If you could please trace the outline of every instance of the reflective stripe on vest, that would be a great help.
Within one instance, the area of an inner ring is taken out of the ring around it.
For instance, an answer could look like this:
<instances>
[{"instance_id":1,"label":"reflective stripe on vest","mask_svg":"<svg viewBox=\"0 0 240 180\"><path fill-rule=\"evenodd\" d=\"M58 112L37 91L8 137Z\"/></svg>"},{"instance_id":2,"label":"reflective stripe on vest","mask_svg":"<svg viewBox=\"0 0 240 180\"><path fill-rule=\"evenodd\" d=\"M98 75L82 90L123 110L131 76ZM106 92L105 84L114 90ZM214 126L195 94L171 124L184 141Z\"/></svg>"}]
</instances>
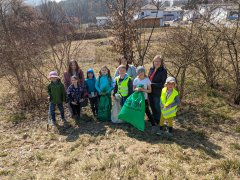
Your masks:
<instances>
[{"instance_id":1,"label":"reflective stripe on vest","mask_svg":"<svg viewBox=\"0 0 240 180\"><path fill-rule=\"evenodd\" d=\"M120 82L119 83L120 77L120 76L116 78L117 83L118 87L118 93L122 95L121 96L125 97L128 96L128 83L129 79L130 79L132 78L128 77L122 81Z\"/></svg>"},{"instance_id":2,"label":"reflective stripe on vest","mask_svg":"<svg viewBox=\"0 0 240 180\"><path fill-rule=\"evenodd\" d=\"M164 107L161 110L161 112L164 118L167 119L173 117L177 116L176 115L177 110L177 106L176 106L169 108L165 108L169 105L173 103L176 96L178 96L178 93L174 88L171 94L168 98L167 100L166 96L167 98L167 87L166 87L162 89L161 99L161 103L162 103Z\"/></svg>"}]
</instances>

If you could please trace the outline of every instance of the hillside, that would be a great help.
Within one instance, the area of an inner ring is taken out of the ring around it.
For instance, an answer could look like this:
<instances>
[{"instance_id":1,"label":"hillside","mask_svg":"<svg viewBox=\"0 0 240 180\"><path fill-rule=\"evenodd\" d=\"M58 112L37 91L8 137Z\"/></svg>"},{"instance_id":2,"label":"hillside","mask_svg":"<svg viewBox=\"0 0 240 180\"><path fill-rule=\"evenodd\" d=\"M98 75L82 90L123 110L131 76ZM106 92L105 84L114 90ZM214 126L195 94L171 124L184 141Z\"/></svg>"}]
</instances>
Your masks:
<instances>
[{"instance_id":1,"label":"hillside","mask_svg":"<svg viewBox=\"0 0 240 180\"><path fill-rule=\"evenodd\" d=\"M67 129L63 129L60 124L59 129L59 133L54 133L46 130L47 114L48 106L46 100L39 106L31 110L21 111L17 108L14 92L6 81L0 79L1 88L0 95L0 179L115 179L239 179L240 175L240 124L239 120L240 114L239 107L233 107L220 92L201 87L202 91L188 95L185 101L183 102L175 122L174 138L170 139L158 136L150 133L150 123L146 122L147 125L146 132L141 132L127 124L115 125L109 122L98 122L91 114L89 108L83 109L83 116L79 127L76 126L73 120L68 117L71 127ZM109 64L109 60L115 56L108 51L108 45L99 46L100 41L105 43L106 39L96 40L83 41L86 48L81 51L82 56L78 60L85 73L89 67L93 67L96 73L103 64ZM98 56L96 64L90 61ZM192 88L199 88L195 81ZM115 65L111 65L111 70L115 70ZM151 63L145 65L149 68Z\"/></svg>"}]
</instances>

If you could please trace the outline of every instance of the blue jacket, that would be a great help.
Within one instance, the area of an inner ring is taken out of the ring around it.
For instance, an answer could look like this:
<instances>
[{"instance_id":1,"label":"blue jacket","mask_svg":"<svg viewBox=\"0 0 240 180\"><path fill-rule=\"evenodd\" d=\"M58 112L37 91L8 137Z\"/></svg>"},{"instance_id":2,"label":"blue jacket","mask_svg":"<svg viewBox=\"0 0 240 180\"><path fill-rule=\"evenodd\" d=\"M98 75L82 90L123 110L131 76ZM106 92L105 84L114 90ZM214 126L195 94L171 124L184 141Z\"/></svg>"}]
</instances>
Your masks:
<instances>
[{"instance_id":1,"label":"blue jacket","mask_svg":"<svg viewBox=\"0 0 240 180\"><path fill-rule=\"evenodd\" d=\"M88 95L89 94L92 92L95 92L96 94L97 90L95 87L96 81L96 79L93 69L89 68L91 69L88 69L87 74L87 78L85 80L85 84ZM93 78L91 79L89 79L88 74L91 73L93 74Z\"/></svg>"},{"instance_id":2,"label":"blue jacket","mask_svg":"<svg viewBox=\"0 0 240 180\"><path fill-rule=\"evenodd\" d=\"M111 94L111 92L113 88L113 82L111 78L107 75L100 75L102 76L98 77L97 82L96 80L95 86L99 94L103 92L105 92L109 94Z\"/></svg>"}]
</instances>

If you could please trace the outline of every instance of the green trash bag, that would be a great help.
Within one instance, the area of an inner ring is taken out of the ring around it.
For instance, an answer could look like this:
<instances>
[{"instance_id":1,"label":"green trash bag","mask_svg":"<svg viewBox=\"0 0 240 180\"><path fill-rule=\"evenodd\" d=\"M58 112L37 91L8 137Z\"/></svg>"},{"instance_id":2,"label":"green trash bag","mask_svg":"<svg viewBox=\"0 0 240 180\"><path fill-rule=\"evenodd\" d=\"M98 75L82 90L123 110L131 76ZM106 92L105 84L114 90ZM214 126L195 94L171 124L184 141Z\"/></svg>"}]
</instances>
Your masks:
<instances>
[{"instance_id":1,"label":"green trash bag","mask_svg":"<svg viewBox=\"0 0 240 180\"><path fill-rule=\"evenodd\" d=\"M98 120L103 121L110 121L111 119L111 108L112 104L111 103L111 99L110 95L101 95L99 100L98 107L98 112L97 116Z\"/></svg>"},{"instance_id":2,"label":"green trash bag","mask_svg":"<svg viewBox=\"0 0 240 180\"><path fill-rule=\"evenodd\" d=\"M131 95L128 97L123 106L119 114L118 115L118 119L124 120L125 121L131 124L135 127L141 131L144 131L145 127L145 123L144 119L145 113L145 99L144 94L145 93L136 91Z\"/></svg>"}]
</instances>

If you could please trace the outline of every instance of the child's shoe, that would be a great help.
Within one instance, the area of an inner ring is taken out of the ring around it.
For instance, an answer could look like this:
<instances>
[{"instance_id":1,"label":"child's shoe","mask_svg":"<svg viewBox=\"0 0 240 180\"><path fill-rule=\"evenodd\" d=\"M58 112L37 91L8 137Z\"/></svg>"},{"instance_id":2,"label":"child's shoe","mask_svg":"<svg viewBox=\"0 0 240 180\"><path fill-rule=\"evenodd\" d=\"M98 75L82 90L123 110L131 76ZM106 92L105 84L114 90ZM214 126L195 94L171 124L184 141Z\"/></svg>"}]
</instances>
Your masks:
<instances>
[{"instance_id":1,"label":"child's shoe","mask_svg":"<svg viewBox=\"0 0 240 180\"><path fill-rule=\"evenodd\" d=\"M151 133L154 134L158 131L158 126L152 126L151 129Z\"/></svg>"},{"instance_id":2,"label":"child's shoe","mask_svg":"<svg viewBox=\"0 0 240 180\"><path fill-rule=\"evenodd\" d=\"M68 127L68 121L67 123L66 119L62 119L63 123L63 127L66 128Z\"/></svg>"},{"instance_id":3,"label":"child's shoe","mask_svg":"<svg viewBox=\"0 0 240 180\"><path fill-rule=\"evenodd\" d=\"M163 135L163 130L160 130L160 129L155 133L160 136Z\"/></svg>"},{"instance_id":4,"label":"child's shoe","mask_svg":"<svg viewBox=\"0 0 240 180\"><path fill-rule=\"evenodd\" d=\"M173 137L173 133L169 132L167 132L166 135L168 137Z\"/></svg>"}]
</instances>

